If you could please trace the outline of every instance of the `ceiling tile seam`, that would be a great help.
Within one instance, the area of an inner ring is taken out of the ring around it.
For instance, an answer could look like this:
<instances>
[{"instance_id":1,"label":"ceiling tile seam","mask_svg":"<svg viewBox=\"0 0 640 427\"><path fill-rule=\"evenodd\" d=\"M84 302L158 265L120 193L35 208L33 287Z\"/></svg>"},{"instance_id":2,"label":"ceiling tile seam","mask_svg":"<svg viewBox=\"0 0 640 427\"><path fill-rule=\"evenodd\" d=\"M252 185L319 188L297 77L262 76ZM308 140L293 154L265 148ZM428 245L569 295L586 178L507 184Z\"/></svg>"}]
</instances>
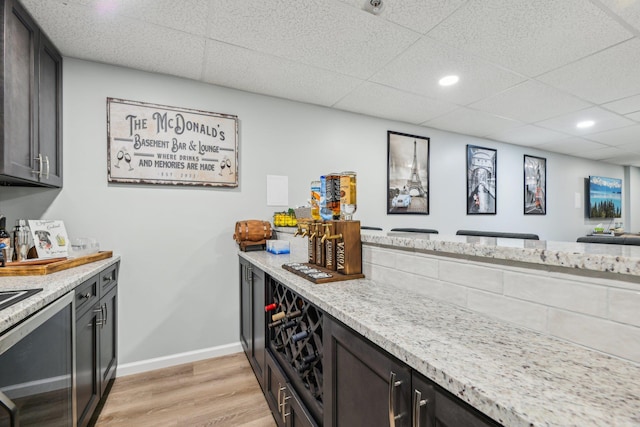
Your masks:
<instances>
[{"instance_id":1,"label":"ceiling tile seam","mask_svg":"<svg viewBox=\"0 0 640 427\"><path fill-rule=\"evenodd\" d=\"M442 19L435 25L426 32L425 31L424 35L427 35L433 31L441 25L447 20L451 18L454 14L458 13L461 9L468 6L470 0L466 0L462 3L454 10L445 17Z\"/></svg>"},{"instance_id":2,"label":"ceiling tile seam","mask_svg":"<svg viewBox=\"0 0 640 427\"><path fill-rule=\"evenodd\" d=\"M535 76L533 78L537 79L546 75L552 73L561 69L577 63L591 57L599 54L605 51L613 48L625 43L627 43L632 40L639 37L632 36L628 38L610 45L599 50L591 53L587 55L583 56L572 61L554 68L546 71ZM605 101L608 102L613 102L611 101Z\"/></svg>"},{"instance_id":3,"label":"ceiling tile seam","mask_svg":"<svg viewBox=\"0 0 640 427\"><path fill-rule=\"evenodd\" d=\"M361 81L366 81L363 77L358 76L341 72L327 68L322 67L309 63L291 59L283 56L275 55L271 52L253 49L245 46L209 37L204 37L205 41L210 41L241 49L250 52L254 52L264 56L278 59L292 64L296 64L330 73L336 75L345 77Z\"/></svg>"},{"instance_id":4,"label":"ceiling tile seam","mask_svg":"<svg viewBox=\"0 0 640 427\"><path fill-rule=\"evenodd\" d=\"M415 40L407 45L407 46L394 56L390 58L387 62L375 70L374 70L367 76L362 79L371 82L370 79L383 70L393 62L395 61L403 54L413 46L420 41L421 41L423 36L419 33L413 30L409 30L417 36ZM397 25L399 24L394 24Z\"/></svg>"},{"instance_id":5,"label":"ceiling tile seam","mask_svg":"<svg viewBox=\"0 0 640 427\"><path fill-rule=\"evenodd\" d=\"M630 24L614 11L605 5L599 0L589 0L592 4L601 10L614 20L620 25L628 31L635 35L635 37L640 37L640 30L636 28Z\"/></svg>"},{"instance_id":6,"label":"ceiling tile seam","mask_svg":"<svg viewBox=\"0 0 640 427\"><path fill-rule=\"evenodd\" d=\"M130 21L134 24L142 22L142 23L163 29L173 31L200 38L205 38L207 34L200 34L179 29L165 25L149 21L139 17L129 15L125 13L119 12L115 12L112 16ZM89 15L94 16L95 9L89 5L85 5L80 3L72 3L77 7L87 9L91 12ZM210 23L206 24L210 26Z\"/></svg>"}]
</instances>

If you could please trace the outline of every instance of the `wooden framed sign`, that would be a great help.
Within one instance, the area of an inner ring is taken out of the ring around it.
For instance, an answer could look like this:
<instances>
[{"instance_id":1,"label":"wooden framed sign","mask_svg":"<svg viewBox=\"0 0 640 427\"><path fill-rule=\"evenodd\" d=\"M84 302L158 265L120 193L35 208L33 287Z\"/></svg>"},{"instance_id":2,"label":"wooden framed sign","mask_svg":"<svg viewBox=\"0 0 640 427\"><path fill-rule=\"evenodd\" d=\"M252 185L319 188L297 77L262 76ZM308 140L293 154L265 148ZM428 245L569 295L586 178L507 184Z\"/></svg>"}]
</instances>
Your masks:
<instances>
[{"instance_id":1,"label":"wooden framed sign","mask_svg":"<svg viewBox=\"0 0 640 427\"><path fill-rule=\"evenodd\" d=\"M237 116L111 98L107 98L108 182L156 184L238 187L238 121Z\"/></svg>"}]
</instances>

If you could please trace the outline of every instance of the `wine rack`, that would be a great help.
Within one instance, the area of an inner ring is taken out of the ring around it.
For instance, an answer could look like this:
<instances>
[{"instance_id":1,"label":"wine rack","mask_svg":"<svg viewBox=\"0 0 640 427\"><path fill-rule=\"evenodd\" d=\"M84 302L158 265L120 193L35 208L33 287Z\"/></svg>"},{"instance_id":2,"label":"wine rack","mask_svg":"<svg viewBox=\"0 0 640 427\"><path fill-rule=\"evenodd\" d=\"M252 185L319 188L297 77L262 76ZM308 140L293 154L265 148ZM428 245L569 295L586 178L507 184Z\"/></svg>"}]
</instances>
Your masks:
<instances>
[{"instance_id":1,"label":"wine rack","mask_svg":"<svg viewBox=\"0 0 640 427\"><path fill-rule=\"evenodd\" d=\"M322 362L323 340L322 333L323 313L316 307L309 303L287 287L273 279L269 277L270 284L266 304L276 304L276 308L269 311L267 319L269 332L269 347L281 366L288 374L289 379L296 386L298 393L318 420L322 418L323 396L323 375Z\"/></svg>"}]
</instances>

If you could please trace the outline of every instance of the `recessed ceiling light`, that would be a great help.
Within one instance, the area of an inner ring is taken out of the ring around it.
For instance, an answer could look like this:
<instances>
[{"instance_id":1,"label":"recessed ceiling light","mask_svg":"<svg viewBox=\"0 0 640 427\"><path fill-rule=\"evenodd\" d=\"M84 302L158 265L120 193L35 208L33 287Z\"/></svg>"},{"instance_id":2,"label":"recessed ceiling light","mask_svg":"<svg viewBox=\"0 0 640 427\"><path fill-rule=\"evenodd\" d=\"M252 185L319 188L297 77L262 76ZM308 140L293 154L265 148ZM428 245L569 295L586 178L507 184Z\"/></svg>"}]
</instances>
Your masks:
<instances>
[{"instance_id":1,"label":"recessed ceiling light","mask_svg":"<svg viewBox=\"0 0 640 427\"><path fill-rule=\"evenodd\" d=\"M442 86L450 86L455 84L459 81L459 77L456 75L449 75L444 77L439 80L439 84Z\"/></svg>"},{"instance_id":2,"label":"recessed ceiling light","mask_svg":"<svg viewBox=\"0 0 640 427\"><path fill-rule=\"evenodd\" d=\"M587 121L582 121L577 123L576 126L577 128L582 129L592 127L595 123L594 121L590 120L585 120Z\"/></svg>"}]
</instances>

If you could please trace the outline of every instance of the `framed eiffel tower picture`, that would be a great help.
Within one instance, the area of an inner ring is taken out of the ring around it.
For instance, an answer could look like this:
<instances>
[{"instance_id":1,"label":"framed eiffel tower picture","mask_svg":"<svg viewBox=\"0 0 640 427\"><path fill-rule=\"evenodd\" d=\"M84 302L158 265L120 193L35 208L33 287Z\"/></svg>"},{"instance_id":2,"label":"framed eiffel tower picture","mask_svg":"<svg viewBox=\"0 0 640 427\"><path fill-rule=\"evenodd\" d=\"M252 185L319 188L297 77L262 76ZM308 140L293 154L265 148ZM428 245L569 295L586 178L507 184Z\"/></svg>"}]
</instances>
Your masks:
<instances>
[{"instance_id":1,"label":"framed eiffel tower picture","mask_svg":"<svg viewBox=\"0 0 640 427\"><path fill-rule=\"evenodd\" d=\"M389 131L387 135L388 139L387 214L408 214L429 215L429 178L430 138Z\"/></svg>"}]
</instances>

